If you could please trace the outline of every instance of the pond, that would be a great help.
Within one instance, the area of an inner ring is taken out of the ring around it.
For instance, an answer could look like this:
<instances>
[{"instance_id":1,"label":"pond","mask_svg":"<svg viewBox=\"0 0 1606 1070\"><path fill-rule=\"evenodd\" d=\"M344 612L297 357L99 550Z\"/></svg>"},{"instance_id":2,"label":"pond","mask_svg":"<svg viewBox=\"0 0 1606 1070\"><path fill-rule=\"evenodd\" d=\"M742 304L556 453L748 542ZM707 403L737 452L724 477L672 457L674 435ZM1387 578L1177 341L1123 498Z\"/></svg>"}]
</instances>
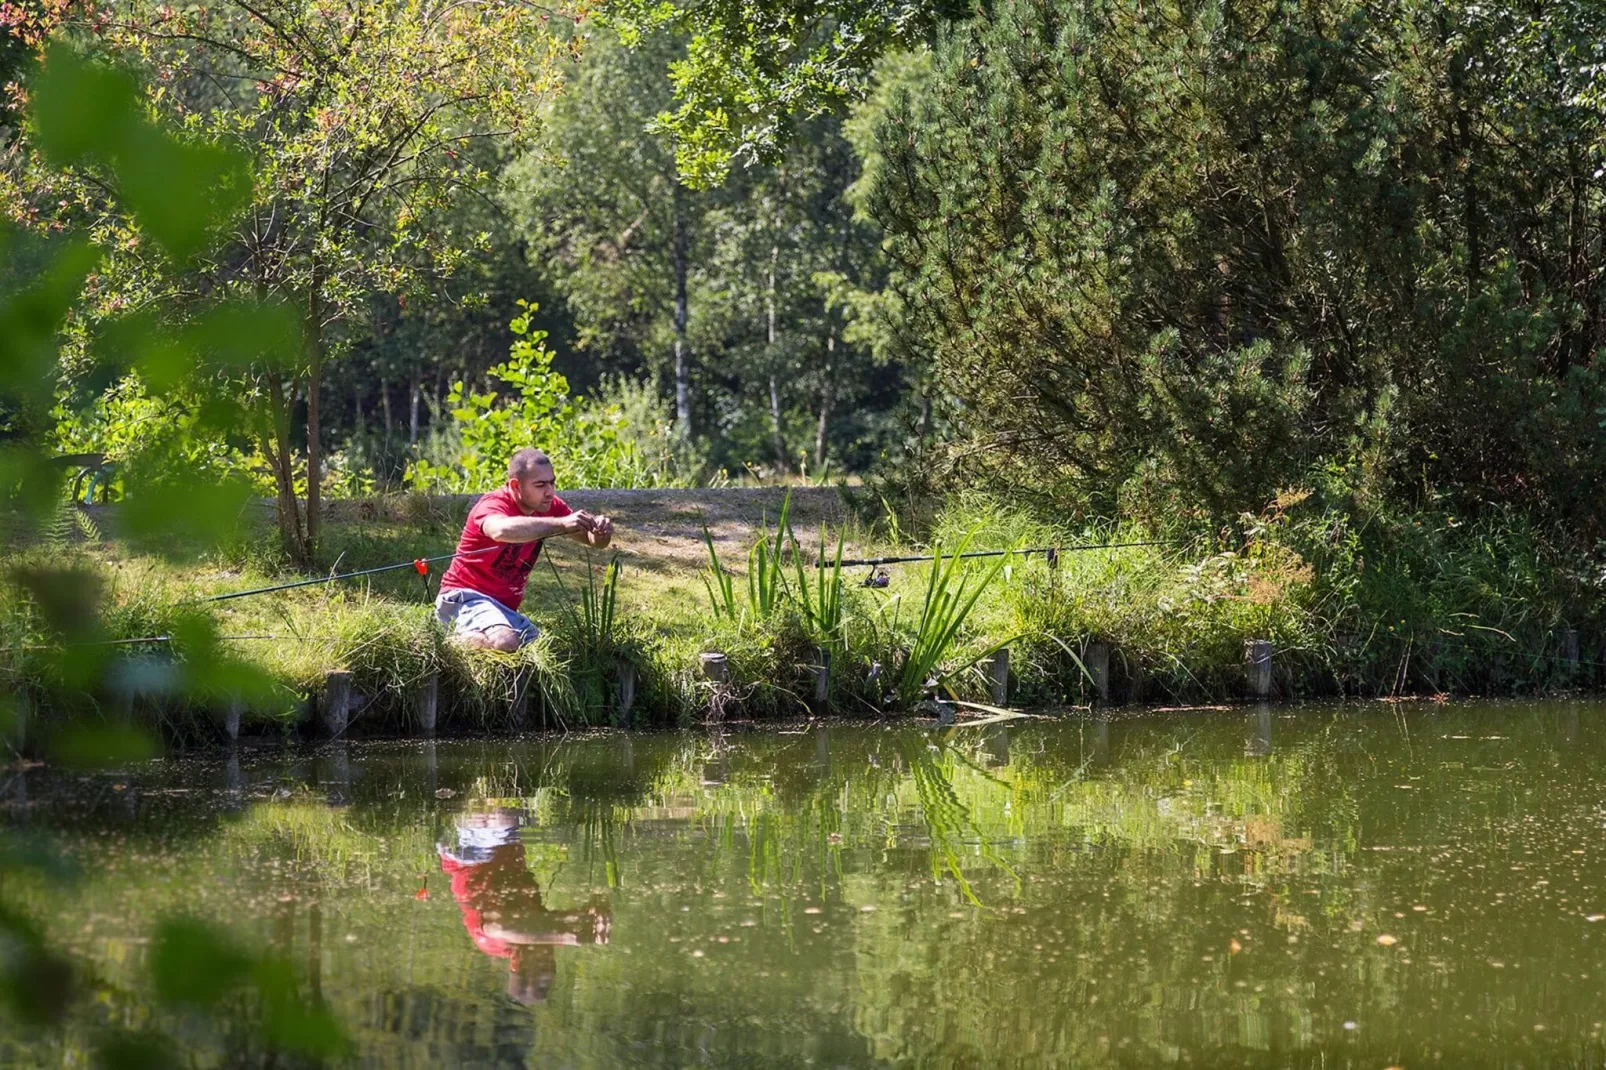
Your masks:
<instances>
[{"instance_id":1,"label":"pond","mask_svg":"<svg viewBox=\"0 0 1606 1070\"><path fill-rule=\"evenodd\" d=\"M10 773L4 814L12 837L36 836L76 866L72 883L17 878L7 887L97 972L97 1007L48 1037L0 1037L0 1065L77 1063L98 1022L166 1022L144 995L150 932L161 918L188 912L289 958L354 1039L360 1064L394 1066L1296 1066L1601 1066L1606 1059L1606 704L1574 701L1161 712L1103 720L1076 716L957 728L839 723L742 731L246 749L225 757L168 759L111 774ZM235 1065L256 1057L235 1031L192 1021L166 1023L206 1064Z\"/></svg>"}]
</instances>

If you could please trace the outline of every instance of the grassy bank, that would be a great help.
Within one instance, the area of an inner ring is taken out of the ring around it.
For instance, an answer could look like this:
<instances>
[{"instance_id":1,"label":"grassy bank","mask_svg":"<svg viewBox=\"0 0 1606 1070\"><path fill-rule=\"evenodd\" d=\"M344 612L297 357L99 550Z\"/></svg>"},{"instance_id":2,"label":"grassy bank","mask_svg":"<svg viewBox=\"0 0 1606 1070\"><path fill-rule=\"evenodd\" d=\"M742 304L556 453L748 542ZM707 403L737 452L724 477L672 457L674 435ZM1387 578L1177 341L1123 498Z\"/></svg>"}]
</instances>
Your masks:
<instances>
[{"instance_id":1,"label":"grassy bank","mask_svg":"<svg viewBox=\"0 0 1606 1070\"><path fill-rule=\"evenodd\" d=\"M205 602L208 597L297 578L277 551L268 513L252 513L224 545L146 545L120 538L115 511L96 512L9 555L13 572L67 566L94 574L102 592L95 632L65 648L47 599L25 582L0 610L3 670L38 722L76 714L133 713L178 737L214 738L227 705L243 702L247 727L286 732L309 717L307 700L331 669L354 674L353 734L409 732L414 691L431 675L439 681L440 732L487 732L515 727L509 710L521 673L531 684L528 727L614 723L620 663L636 668L635 724L796 715L812 710L818 650L831 652L828 711L851 714L928 712L930 696L988 701L989 684L977 662L1003 645L1011 650L1012 706L1084 705L1097 697L1085 663L1091 642L1110 647L1110 700L1170 704L1243 698L1245 641L1272 642L1277 696L1531 693L1598 681L1602 607L1597 574L1579 553L1517 518L1466 525L1451 517L1354 520L1292 495L1213 539L1166 538L1116 525L1072 531L977 497L952 501L913 537L892 518L854 510L833 491L728 491L576 492L575 503L620 517L617 558L555 543L532 578L525 608L545 629L541 640L514 656L466 651L447 641L433 621L422 579L410 569L236 600ZM346 572L441 553L453 546L469 499L402 499L338 503L324 540L327 568ZM836 557L1157 542L1063 553L891 565L884 588L863 586L872 569L835 567ZM726 654L730 680L711 684L699 670L702 653Z\"/></svg>"}]
</instances>

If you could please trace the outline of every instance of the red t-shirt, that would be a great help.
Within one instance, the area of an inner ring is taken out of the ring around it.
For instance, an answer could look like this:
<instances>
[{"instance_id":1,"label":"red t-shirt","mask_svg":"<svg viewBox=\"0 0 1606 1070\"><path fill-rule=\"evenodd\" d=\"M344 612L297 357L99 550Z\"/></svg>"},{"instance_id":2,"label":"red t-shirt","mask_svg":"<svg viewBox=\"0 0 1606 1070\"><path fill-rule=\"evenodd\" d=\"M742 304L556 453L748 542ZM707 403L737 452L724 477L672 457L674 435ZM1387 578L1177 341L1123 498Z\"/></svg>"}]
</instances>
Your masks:
<instances>
[{"instance_id":1,"label":"red t-shirt","mask_svg":"<svg viewBox=\"0 0 1606 1070\"><path fill-rule=\"evenodd\" d=\"M528 577L540 554L541 541L519 544L498 542L483 532L482 521L491 516L522 517L532 515L524 512L506 486L481 496L470 511L454 558L441 579L440 590L468 589L491 597L511 609L517 610L521 604ZM540 516L559 519L573 512L560 498L554 496L550 510Z\"/></svg>"}]
</instances>

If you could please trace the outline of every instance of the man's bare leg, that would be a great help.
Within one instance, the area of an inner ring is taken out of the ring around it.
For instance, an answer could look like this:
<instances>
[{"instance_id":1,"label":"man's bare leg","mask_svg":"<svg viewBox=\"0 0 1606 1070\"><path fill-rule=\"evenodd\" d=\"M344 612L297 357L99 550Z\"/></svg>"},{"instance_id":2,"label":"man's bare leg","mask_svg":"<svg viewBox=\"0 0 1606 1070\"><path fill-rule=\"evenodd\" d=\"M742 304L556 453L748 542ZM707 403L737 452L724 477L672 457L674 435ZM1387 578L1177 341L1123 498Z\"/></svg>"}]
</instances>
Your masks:
<instances>
[{"instance_id":1,"label":"man's bare leg","mask_svg":"<svg viewBox=\"0 0 1606 1070\"><path fill-rule=\"evenodd\" d=\"M509 653L515 652L522 646L522 638L519 632L506 626L499 625L480 631L468 632L458 637L463 644L473 649L493 650Z\"/></svg>"}]
</instances>

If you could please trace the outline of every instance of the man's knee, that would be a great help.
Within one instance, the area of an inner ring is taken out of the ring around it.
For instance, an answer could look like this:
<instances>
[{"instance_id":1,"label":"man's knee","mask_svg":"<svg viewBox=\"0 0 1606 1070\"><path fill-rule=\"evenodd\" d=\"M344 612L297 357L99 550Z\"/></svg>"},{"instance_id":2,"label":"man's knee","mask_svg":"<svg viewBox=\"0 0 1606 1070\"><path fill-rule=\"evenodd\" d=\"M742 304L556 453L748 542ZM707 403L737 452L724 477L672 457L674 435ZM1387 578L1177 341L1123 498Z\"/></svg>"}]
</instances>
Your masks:
<instances>
[{"instance_id":1,"label":"man's knee","mask_svg":"<svg viewBox=\"0 0 1606 1070\"><path fill-rule=\"evenodd\" d=\"M523 638L516 630L503 626L494 626L487 629L463 633L461 641L472 648L498 651L508 653L516 652L523 644Z\"/></svg>"},{"instance_id":2,"label":"man's knee","mask_svg":"<svg viewBox=\"0 0 1606 1070\"><path fill-rule=\"evenodd\" d=\"M515 630L505 627L497 627L488 630L485 634L490 648L503 652L510 653L516 652L523 644L522 636Z\"/></svg>"}]
</instances>

